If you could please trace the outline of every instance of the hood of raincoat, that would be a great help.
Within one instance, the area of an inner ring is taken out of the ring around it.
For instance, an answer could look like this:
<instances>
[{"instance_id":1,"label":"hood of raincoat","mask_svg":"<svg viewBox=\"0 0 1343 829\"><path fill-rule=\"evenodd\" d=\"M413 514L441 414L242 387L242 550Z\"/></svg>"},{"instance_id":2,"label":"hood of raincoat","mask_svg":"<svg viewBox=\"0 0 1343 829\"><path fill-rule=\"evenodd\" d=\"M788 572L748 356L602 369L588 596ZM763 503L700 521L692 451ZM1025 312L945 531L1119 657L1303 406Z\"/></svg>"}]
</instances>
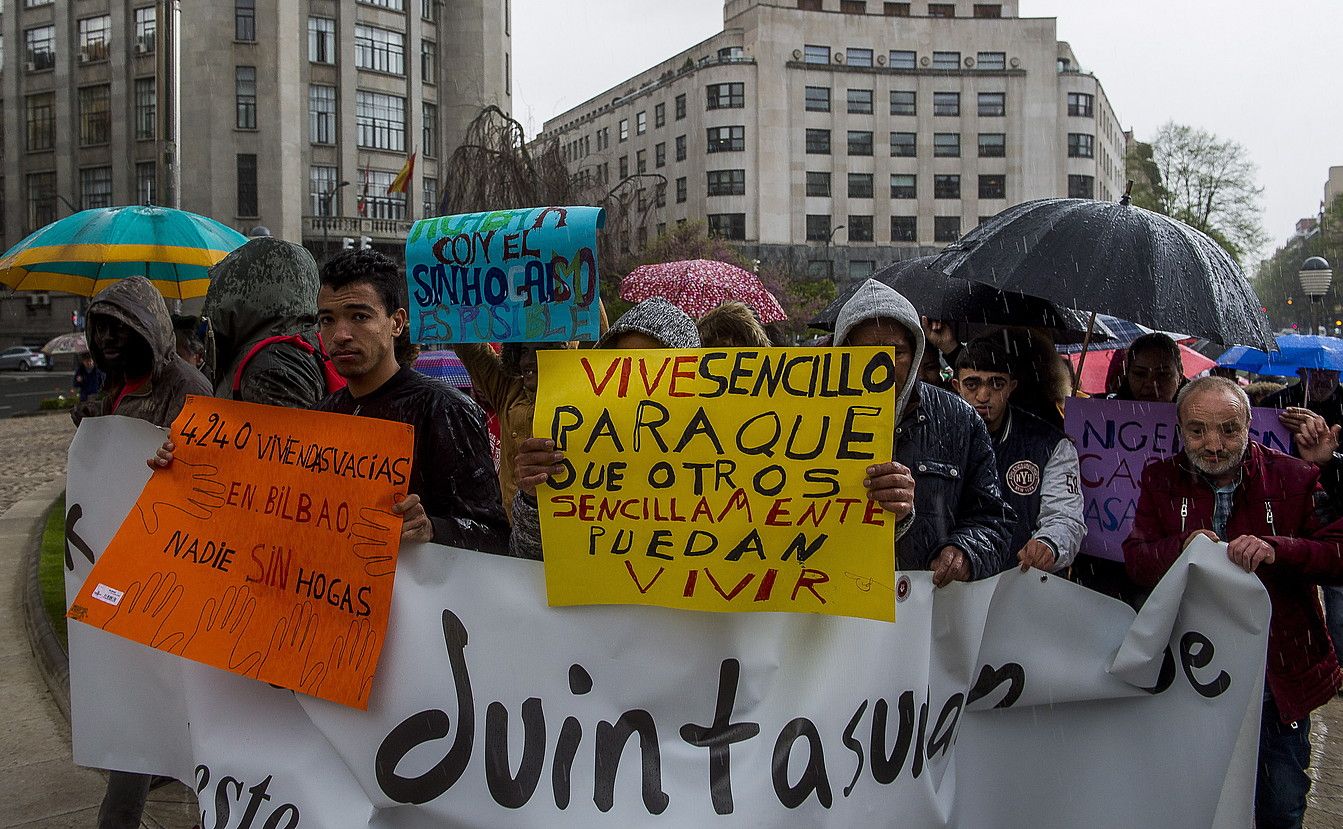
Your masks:
<instances>
[{"instance_id":1,"label":"hood of raincoat","mask_svg":"<svg viewBox=\"0 0 1343 829\"><path fill-rule=\"evenodd\" d=\"M135 333L149 343L154 359L151 376L158 377L176 356L174 331L166 305L158 290L143 276L133 276L118 281L94 296L87 312L88 316L106 315L115 318L132 329ZM87 340L89 348L99 366L104 364L103 354L95 339L91 337Z\"/></svg>"},{"instance_id":2,"label":"hood of raincoat","mask_svg":"<svg viewBox=\"0 0 1343 829\"><path fill-rule=\"evenodd\" d=\"M301 334L315 346L317 326L317 297L320 286L318 267L312 255L303 247L276 238L255 238L232 252L210 270L211 284L201 313L210 321L210 340L207 344L207 373L217 383L232 379L232 368L255 343L272 336Z\"/></svg>"},{"instance_id":3,"label":"hood of raincoat","mask_svg":"<svg viewBox=\"0 0 1343 829\"><path fill-rule=\"evenodd\" d=\"M910 370L903 387L899 390L896 410L897 418L903 413L918 383L918 368L921 364L925 347L925 339L918 313L910 302L897 291L875 279L868 279L841 308L836 319L833 343L837 346L844 346L851 331L861 323L878 318L889 319L899 324L909 332L914 348L914 352Z\"/></svg>"},{"instance_id":4,"label":"hood of raincoat","mask_svg":"<svg viewBox=\"0 0 1343 829\"><path fill-rule=\"evenodd\" d=\"M611 343L623 333L631 332L640 333L655 339L667 348L700 348L701 342L695 321L683 311L661 297L654 297L636 304L623 314L598 340L596 347L601 348L611 347Z\"/></svg>"}]
</instances>

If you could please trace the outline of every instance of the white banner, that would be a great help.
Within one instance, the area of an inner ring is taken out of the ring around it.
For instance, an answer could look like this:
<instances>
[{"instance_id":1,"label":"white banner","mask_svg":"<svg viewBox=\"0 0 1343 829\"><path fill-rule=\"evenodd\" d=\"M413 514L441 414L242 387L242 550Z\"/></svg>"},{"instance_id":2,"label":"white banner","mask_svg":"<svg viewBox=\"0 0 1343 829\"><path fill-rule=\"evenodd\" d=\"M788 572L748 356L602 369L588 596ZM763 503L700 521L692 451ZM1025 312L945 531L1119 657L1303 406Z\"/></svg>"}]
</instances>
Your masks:
<instances>
[{"instance_id":1,"label":"white banner","mask_svg":"<svg viewBox=\"0 0 1343 829\"><path fill-rule=\"evenodd\" d=\"M80 764L175 775L199 792L202 827L669 826L1134 827L1242 827L1250 825L1269 608L1261 583L1227 562L1223 546L1204 541L1187 551L1138 615L1121 603L1035 570L934 591L926 572L870 587L899 594L896 623L789 614L718 614L629 607L546 607L541 565L427 544L402 549L388 638L366 713L191 663L74 622L70 626L74 753ZM149 474L144 463L164 433L135 421L104 417L83 423L70 450L67 591L73 591L114 532Z\"/></svg>"}]
</instances>

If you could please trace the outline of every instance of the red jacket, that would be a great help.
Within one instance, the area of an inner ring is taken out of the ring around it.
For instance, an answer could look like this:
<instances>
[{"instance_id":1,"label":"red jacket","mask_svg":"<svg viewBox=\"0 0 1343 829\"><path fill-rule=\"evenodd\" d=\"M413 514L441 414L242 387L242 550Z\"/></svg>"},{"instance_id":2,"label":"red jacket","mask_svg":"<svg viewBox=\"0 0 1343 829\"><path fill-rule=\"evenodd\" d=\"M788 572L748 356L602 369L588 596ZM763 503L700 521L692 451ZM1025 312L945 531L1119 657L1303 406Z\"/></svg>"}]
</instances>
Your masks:
<instances>
[{"instance_id":1,"label":"red jacket","mask_svg":"<svg viewBox=\"0 0 1343 829\"><path fill-rule=\"evenodd\" d=\"M1343 520L1325 526L1316 516L1319 471L1316 466L1251 441L1227 526L1227 541L1243 535L1256 535L1275 547L1275 562L1255 569L1271 599L1271 616L1267 660L1267 684L1285 724L1300 720L1333 697L1343 680L1323 618L1316 584L1343 582ZM1144 470L1133 530L1123 544L1127 574L1140 585L1153 587L1179 557L1188 536L1199 529L1212 529L1215 499L1212 487L1192 469L1184 452L1172 458L1151 463Z\"/></svg>"}]
</instances>

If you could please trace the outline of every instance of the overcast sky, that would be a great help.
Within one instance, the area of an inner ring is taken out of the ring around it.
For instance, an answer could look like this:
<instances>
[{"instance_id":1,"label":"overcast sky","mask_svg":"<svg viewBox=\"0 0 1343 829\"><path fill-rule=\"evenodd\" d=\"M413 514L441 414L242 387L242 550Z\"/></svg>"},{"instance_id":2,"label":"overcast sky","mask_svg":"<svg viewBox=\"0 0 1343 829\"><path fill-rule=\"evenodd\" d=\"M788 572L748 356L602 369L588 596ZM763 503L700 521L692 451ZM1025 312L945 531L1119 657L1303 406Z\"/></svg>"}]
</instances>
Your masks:
<instances>
[{"instance_id":1,"label":"overcast sky","mask_svg":"<svg viewBox=\"0 0 1343 829\"><path fill-rule=\"evenodd\" d=\"M1098 75L1123 125L1147 140L1169 119L1205 128L1242 144L1258 167L1263 190L1264 224L1272 241L1264 254L1289 237L1298 218L1317 214L1329 165L1343 165L1343 77L1337 70L1343 45L1343 1L1182 0L1021 0L1021 16L1058 18L1058 36L1071 44L1083 68ZM513 0L514 111L532 135L547 119L721 30L723 0L586 0L577 4L548 0Z\"/></svg>"}]
</instances>

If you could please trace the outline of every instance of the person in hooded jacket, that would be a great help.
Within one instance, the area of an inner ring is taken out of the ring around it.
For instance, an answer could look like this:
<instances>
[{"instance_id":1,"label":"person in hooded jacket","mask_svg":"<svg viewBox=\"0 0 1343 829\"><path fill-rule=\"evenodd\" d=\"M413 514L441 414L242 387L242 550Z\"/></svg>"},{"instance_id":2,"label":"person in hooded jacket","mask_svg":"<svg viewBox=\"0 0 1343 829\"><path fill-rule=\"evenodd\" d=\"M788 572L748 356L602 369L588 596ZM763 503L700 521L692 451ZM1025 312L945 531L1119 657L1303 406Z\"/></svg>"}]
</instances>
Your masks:
<instances>
[{"instance_id":1,"label":"person in hooded jacket","mask_svg":"<svg viewBox=\"0 0 1343 829\"><path fill-rule=\"evenodd\" d=\"M274 238L255 238L229 254L211 269L211 282L202 313L210 321L206 368L214 383L216 396L254 403L304 409L314 409L328 393L317 332L317 299L320 283L317 264L306 248ZM303 343L279 340L256 348L271 338L292 338Z\"/></svg>"},{"instance_id":2,"label":"person in hooded jacket","mask_svg":"<svg viewBox=\"0 0 1343 829\"><path fill-rule=\"evenodd\" d=\"M877 346L894 348L898 393L892 462L869 469L869 489L902 479L912 473L913 511L900 522L909 522L897 546L899 569L932 569L934 585L988 578L1009 568L1013 563L1007 542L1016 517L1002 496L991 440L984 423L971 406L957 396L919 380L910 369L921 364L926 346L918 312L899 292L876 280L868 279L843 307L837 316L834 338L835 346ZM888 510L895 511L882 498L878 498Z\"/></svg>"}]
</instances>

